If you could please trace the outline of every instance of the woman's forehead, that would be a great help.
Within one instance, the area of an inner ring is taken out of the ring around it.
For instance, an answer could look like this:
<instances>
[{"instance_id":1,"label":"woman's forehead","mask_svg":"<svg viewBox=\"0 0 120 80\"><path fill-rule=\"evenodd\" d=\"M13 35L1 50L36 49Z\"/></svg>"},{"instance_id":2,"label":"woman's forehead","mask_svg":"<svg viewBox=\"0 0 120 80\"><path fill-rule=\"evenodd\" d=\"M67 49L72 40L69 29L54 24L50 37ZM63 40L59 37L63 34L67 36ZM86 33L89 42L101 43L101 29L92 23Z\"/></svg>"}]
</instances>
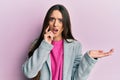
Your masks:
<instances>
[{"instance_id":1,"label":"woman's forehead","mask_svg":"<svg viewBox=\"0 0 120 80\"><path fill-rule=\"evenodd\" d=\"M58 18L63 18L62 15L62 13L58 10L54 10L51 14L50 18L51 17Z\"/></svg>"}]
</instances>

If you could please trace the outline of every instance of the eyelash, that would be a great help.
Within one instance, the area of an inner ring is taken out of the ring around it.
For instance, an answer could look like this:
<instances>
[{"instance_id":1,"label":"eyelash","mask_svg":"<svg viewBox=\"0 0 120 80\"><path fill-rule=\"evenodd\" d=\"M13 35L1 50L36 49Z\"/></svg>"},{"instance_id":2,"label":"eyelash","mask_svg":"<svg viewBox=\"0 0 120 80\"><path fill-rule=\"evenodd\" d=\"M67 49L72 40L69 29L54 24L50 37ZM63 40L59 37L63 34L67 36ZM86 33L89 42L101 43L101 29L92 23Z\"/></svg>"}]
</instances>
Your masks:
<instances>
[{"instance_id":1,"label":"eyelash","mask_svg":"<svg viewBox=\"0 0 120 80\"><path fill-rule=\"evenodd\" d=\"M55 20L55 18L50 18L49 21L51 21ZM61 19L57 19L60 21L58 22L63 22L63 20Z\"/></svg>"},{"instance_id":2,"label":"eyelash","mask_svg":"<svg viewBox=\"0 0 120 80\"><path fill-rule=\"evenodd\" d=\"M61 19L59 19L59 22L63 22L63 20Z\"/></svg>"},{"instance_id":3,"label":"eyelash","mask_svg":"<svg viewBox=\"0 0 120 80\"><path fill-rule=\"evenodd\" d=\"M52 21L55 19L53 18L48 19L51 21Z\"/></svg>"}]
</instances>

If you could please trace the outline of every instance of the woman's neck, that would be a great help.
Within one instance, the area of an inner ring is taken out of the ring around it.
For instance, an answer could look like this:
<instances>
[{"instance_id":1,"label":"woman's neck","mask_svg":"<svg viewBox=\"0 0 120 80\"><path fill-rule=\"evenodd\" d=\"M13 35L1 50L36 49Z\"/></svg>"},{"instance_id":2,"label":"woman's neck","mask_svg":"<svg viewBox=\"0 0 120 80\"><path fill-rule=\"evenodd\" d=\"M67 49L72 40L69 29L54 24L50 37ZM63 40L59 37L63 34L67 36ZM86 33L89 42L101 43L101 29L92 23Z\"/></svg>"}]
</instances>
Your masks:
<instances>
[{"instance_id":1,"label":"woman's neck","mask_svg":"<svg viewBox=\"0 0 120 80\"><path fill-rule=\"evenodd\" d=\"M63 39L62 37L55 37L54 36L53 41L59 41Z\"/></svg>"}]
</instances>

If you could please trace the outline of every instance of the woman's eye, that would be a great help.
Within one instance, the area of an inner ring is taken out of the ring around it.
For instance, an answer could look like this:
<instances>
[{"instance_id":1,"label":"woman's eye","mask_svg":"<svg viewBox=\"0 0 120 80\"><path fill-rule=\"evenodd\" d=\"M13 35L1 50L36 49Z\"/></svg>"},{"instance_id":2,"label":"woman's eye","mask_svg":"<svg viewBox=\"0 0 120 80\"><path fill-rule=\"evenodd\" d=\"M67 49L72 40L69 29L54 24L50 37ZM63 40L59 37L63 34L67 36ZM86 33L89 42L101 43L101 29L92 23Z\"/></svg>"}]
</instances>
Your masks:
<instances>
[{"instance_id":1,"label":"woman's eye","mask_svg":"<svg viewBox=\"0 0 120 80\"><path fill-rule=\"evenodd\" d=\"M53 21L55 19L51 17L50 20L51 21Z\"/></svg>"},{"instance_id":2,"label":"woman's eye","mask_svg":"<svg viewBox=\"0 0 120 80\"><path fill-rule=\"evenodd\" d=\"M61 19L59 19L59 22L63 22L63 20Z\"/></svg>"}]
</instances>

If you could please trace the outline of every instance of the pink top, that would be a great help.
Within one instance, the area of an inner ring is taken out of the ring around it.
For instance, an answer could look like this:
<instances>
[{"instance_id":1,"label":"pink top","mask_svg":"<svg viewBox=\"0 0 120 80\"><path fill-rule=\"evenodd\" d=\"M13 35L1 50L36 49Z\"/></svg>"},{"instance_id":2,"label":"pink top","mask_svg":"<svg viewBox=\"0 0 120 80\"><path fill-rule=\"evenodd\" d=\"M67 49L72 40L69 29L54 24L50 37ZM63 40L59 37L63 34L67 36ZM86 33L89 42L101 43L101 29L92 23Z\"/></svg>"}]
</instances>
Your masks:
<instances>
[{"instance_id":1,"label":"pink top","mask_svg":"<svg viewBox=\"0 0 120 80\"><path fill-rule=\"evenodd\" d=\"M54 47L53 48L50 54L51 59L51 63L52 75L52 80L62 80L63 75L62 77L63 74L62 71L63 73L63 40L59 40L61 41L53 41L52 43Z\"/></svg>"}]
</instances>

